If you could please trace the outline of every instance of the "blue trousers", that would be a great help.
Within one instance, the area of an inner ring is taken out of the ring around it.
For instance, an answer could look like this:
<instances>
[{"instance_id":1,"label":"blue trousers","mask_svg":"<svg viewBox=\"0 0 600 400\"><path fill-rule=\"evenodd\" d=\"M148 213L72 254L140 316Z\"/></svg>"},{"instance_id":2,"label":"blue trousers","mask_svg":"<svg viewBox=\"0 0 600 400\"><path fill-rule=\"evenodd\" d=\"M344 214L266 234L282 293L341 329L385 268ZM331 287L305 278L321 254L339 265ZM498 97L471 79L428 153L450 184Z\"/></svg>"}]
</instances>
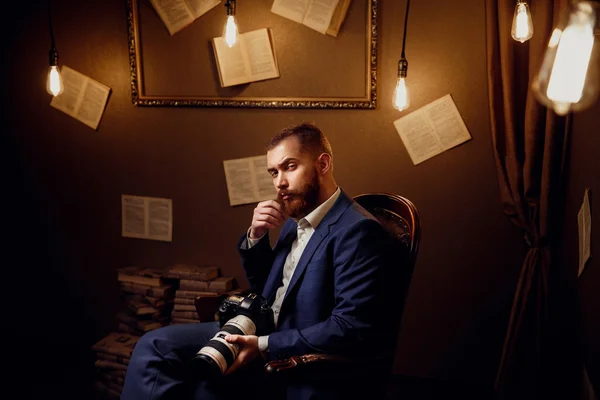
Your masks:
<instances>
[{"instance_id":1,"label":"blue trousers","mask_svg":"<svg viewBox=\"0 0 600 400\"><path fill-rule=\"evenodd\" d=\"M189 363L200 349L216 334L219 328L218 322L208 322L204 323L171 325L148 332L140 338L134 350L129 364L121 397L122 400L188 399L211 399L261 398L274 396L263 396L263 392L272 395L274 388L271 382L267 382L263 369L264 361L259 360L246 366L227 376L215 377L198 376L197 372L190 368Z\"/></svg>"}]
</instances>

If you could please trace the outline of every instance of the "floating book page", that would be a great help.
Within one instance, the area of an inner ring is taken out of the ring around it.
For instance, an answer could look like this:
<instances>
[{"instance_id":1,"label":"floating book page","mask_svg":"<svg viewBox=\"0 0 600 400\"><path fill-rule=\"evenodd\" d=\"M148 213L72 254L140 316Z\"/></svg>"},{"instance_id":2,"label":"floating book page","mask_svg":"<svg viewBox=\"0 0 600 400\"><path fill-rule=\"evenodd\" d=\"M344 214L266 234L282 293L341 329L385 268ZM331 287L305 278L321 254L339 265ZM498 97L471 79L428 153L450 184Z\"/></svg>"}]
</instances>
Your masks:
<instances>
[{"instance_id":1,"label":"floating book page","mask_svg":"<svg viewBox=\"0 0 600 400\"><path fill-rule=\"evenodd\" d=\"M173 221L172 216L172 199L156 198L128 195L122 195L122 236L127 237L165 241L171 242Z\"/></svg>"},{"instance_id":2,"label":"floating book page","mask_svg":"<svg viewBox=\"0 0 600 400\"><path fill-rule=\"evenodd\" d=\"M258 202L271 199L275 199L277 193L273 183L271 175L267 171L267 164L266 155L260 156L223 161L227 185L228 193L231 206Z\"/></svg>"},{"instance_id":3,"label":"floating book page","mask_svg":"<svg viewBox=\"0 0 600 400\"><path fill-rule=\"evenodd\" d=\"M336 37L346 16L350 4L350 0L274 0L271 11L276 14L306 26L323 34L327 34Z\"/></svg>"},{"instance_id":4,"label":"floating book page","mask_svg":"<svg viewBox=\"0 0 600 400\"><path fill-rule=\"evenodd\" d=\"M59 95L52 98L50 105L55 108L76 119L95 130L97 129L101 119L107 103L109 94L111 89L107 86L96 81L66 66L62 66L61 71L64 87L64 91Z\"/></svg>"},{"instance_id":5,"label":"floating book page","mask_svg":"<svg viewBox=\"0 0 600 400\"><path fill-rule=\"evenodd\" d=\"M458 145L471 139L471 136L450 94L448 94L395 121L394 125L401 139L409 154L414 165L418 164Z\"/></svg>"},{"instance_id":6,"label":"floating book page","mask_svg":"<svg viewBox=\"0 0 600 400\"><path fill-rule=\"evenodd\" d=\"M280 76L278 65L274 50L272 33L269 27L257 30L248 32L238 35L238 43L229 48L222 37L216 37L212 39L213 47L221 86L225 87L269 79L276 78Z\"/></svg>"},{"instance_id":7,"label":"floating book page","mask_svg":"<svg viewBox=\"0 0 600 400\"><path fill-rule=\"evenodd\" d=\"M220 0L150 0L150 2L165 25L170 35L173 35L190 24L213 8L221 2Z\"/></svg>"}]
</instances>

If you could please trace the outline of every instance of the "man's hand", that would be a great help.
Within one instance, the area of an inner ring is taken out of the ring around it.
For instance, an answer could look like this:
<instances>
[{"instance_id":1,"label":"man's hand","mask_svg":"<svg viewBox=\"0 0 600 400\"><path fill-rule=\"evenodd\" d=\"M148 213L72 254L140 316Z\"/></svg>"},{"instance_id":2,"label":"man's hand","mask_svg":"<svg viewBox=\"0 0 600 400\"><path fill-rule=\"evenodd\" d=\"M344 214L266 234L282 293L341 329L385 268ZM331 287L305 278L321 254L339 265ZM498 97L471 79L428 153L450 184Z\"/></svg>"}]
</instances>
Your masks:
<instances>
[{"instance_id":1,"label":"man's hand","mask_svg":"<svg viewBox=\"0 0 600 400\"><path fill-rule=\"evenodd\" d=\"M269 200L258 203L254 211L249 237L252 239L259 239L266 233L267 229L275 228L282 224L285 220L283 213L283 209L281 204L274 200Z\"/></svg>"},{"instance_id":2,"label":"man's hand","mask_svg":"<svg viewBox=\"0 0 600 400\"><path fill-rule=\"evenodd\" d=\"M225 375L229 375L242 366L249 363L260 356L260 352L258 346L258 337L254 335L226 335L225 340L230 343L235 343L240 345L241 349L237 357L229 368L225 373Z\"/></svg>"}]
</instances>

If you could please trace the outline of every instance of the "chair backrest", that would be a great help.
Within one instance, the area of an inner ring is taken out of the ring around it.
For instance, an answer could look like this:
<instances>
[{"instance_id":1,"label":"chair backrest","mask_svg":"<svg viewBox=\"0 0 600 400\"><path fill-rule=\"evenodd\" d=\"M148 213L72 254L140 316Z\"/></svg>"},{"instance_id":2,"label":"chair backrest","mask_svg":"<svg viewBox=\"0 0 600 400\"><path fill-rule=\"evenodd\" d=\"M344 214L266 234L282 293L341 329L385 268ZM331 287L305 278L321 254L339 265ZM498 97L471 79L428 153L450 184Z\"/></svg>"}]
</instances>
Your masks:
<instances>
[{"instance_id":1,"label":"chair backrest","mask_svg":"<svg viewBox=\"0 0 600 400\"><path fill-rule=\"evenodd\" d=\"M406 298L412 277L419 248L421 229L419 213L415 205L409 200L399 195L387 193L366 193L354 197L355 201L377 218L386 231L390 234L394 244L394 254L397 260L396 269L389 274L393 281L394 293L389 294L398 304L397 325L398 330Z\"/></svg>"},{"instance_id":2,"label":"chair backrest","mask_svg":"<svg viewBox=\"0 0 600 400\"><path fill-rule=\"evenodd\" d=\"M355 201L377 218L382 225L392 236L398 245L406 247L409 266L405 265L403 267L407 267L414 268L419 247L421 229L419 212L414 204L406 198L399 195L387 193L369 193L359 195L354 197Z\"/></svg>"}]
</instances>

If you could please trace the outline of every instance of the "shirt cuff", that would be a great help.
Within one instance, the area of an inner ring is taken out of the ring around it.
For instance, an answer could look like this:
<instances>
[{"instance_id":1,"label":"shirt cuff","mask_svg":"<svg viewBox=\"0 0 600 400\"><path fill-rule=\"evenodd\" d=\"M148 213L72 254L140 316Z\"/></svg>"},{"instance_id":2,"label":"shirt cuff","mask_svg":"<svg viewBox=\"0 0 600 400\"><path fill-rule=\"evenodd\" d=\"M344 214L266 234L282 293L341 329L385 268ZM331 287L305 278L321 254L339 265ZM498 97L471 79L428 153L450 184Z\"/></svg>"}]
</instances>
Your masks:
<instances>
[{"instance_id":1,"label":"shirt cuff","mask_svg":"<svg viewBox=\"0 0 600 400\"><path fill-rule=\"evenodd\" d=\"M258 339L258 348L261 353L261 354L264 359L268 359L268 335L266 336L259 336Z\"/></svg>"},{"instance_id":2,"label":"shirt cuff","mask_svg":"<svg viewBox=\"0 0 600 400\"><path fill-rule=\"evenodd\" d=\"M246 239L247 240L243 243L242 244L242 249L246 250L249 249L258 243L266 234L266 233L258 239L254 239L250 238L250 232L251 228L249 228L247 232Z\"/></svg>"}]
</instances>

